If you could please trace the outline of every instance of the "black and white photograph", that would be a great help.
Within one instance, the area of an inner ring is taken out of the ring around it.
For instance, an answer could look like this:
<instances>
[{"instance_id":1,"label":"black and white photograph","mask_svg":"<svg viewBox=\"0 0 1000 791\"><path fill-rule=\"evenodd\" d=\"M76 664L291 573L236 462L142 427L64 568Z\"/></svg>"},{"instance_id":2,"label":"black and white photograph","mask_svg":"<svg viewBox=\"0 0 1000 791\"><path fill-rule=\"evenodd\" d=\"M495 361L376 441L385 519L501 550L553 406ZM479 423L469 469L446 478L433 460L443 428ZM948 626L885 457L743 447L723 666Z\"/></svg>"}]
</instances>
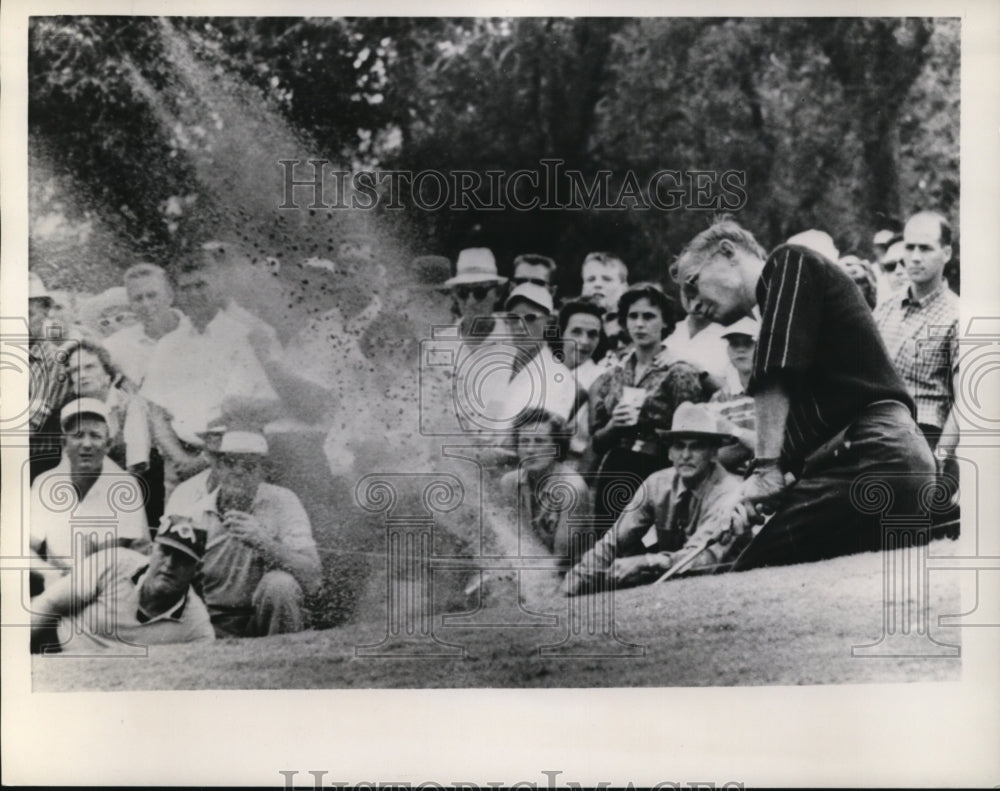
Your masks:
<instances>
[{"instance_id":1,"label":"black and white photograph","mask_svg":"<svg viewBox=\"0 0 1000 791\"><path fill-rule=\"evenodd\" d=\"M625 785L744 787L758 784L995 785L1000 584L995 478L1000 444L1000 302L996 274L1000 18L987 2L817 9L740 4L628 9L482 5L442 8L214 3L174 10L152 3L9 5L3 17L2 565L4 700L4 783L185 784L232 782L292 788L434 783L446 787ZM71 735L89 732L95 744L127 743L114 767ZM521 755L496 764L501 744Z\"/></svg>"}]
</instances>

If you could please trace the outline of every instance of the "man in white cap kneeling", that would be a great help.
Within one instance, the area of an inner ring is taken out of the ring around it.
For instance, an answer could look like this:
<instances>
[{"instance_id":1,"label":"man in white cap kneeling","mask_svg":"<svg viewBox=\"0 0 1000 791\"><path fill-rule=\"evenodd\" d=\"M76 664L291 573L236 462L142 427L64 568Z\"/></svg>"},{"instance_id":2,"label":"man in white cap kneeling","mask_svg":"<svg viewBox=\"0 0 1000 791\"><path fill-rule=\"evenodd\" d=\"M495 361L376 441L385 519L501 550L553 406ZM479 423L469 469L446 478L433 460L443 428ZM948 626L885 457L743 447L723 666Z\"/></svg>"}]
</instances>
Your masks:
<instances>
[{"instance_id":1,"label":"man in white cap kneeling","mask_svg":"<svg viewBox=\"0 0 1000 791\"><path fill-rule=\"evenodd\" d=\"M568 573L564 581L564 591L568 596L594 592L602 582L611 581L617 588L653 582L669 570L683 553L700 544L699 529L717 526L723 517L728 518L732 495L739 489L742 479L727 472L717 460L718 449L730 436L720 430L714 412L707 405L684 402L675 410L671 431L660 434L669 445L668 455L674 466L654 473L646 479L615 524ZM707 547L695 560L692 567L708 567L724 561L732 554L733 545Z\"/></svg>"},{"instance_id":2,"label":"man in white cap kneeling","mask_svg":"<svg viewBox=\"0 0 1000 791\"><path fill-rule=\"evenodd\" d=\"M210 450L211 468L206 477L197 476L177 486L166 506L166 514L187 516L207 532L207 547L198 571L202 590L217 637L250 637L302 631L305 627L304 594L314 593L321 583L321 565L308 517L297 496L291 491L264 481L268 446L263 434L245 431L225 431L216 450Z\"/></svg>"}]
</instances>

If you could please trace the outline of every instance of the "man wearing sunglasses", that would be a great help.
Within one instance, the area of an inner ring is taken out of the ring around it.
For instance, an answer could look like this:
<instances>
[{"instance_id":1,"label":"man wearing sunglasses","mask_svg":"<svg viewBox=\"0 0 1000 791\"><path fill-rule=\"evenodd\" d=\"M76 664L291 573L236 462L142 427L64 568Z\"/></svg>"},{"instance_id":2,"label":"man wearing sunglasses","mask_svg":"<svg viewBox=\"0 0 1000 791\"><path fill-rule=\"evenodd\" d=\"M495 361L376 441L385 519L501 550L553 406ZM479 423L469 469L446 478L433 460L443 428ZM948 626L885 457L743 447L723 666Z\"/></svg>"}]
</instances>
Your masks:
<instances>
[{"instance_id":1,"label":"man wearing sunglasses","mask_svg":"<svg viewBox=\"0 0 1000 791\"><path fill-rule=\"evenodd\" d=\"M249 637L301 631L305 628L304 594L316 592L321 581L321 565L308 516L294 492L266 482L265 474L268 443L262 434L244 431L225 431L215 451L206 451L211 461L211 469L178 485L166 505L167 514L190 518L196 527L207 531L207 547L198 569L201 588L217 637Z\"/></svg>"},{"instance_id":2,"label":"man wearing sunglasses","mask_svg":"<svg viewBox=\"0 0 1000 791\"><path fill-rule=\"evenodd\" d=\"M878 294L876 305L880 305L899 294L905 291L909 283L905 265L906 249L904 241L897 241L890 246L880 262L876 273Z\"/></svg>"},{"instance_id":3,"label":"man wearing sunglasses","mask_svg":"<svg viewBox=\"0 0 1000 791\"><path fill-rule=\"evenodd\" d=\"M761 326L748 391L755 399L757 442L752 471L733 500L729 525L720 520L719 531L744 529L768 512L774 513L735 563L736 569L810 561L882 547L881 513L874 514L857 507L874 485L880 492L889 488L893 514L919 513L919 492L934 480L935 461L914 422L914 401L894 369L871 312L854 283L840 266L802 245L783 244L767 255L753 236L732 220L722 219L694 238L677 261L676 276L693 310L727 325L748 314L760 318Z\"/></svg>"},{"instance_id":4,"label":"man wearing sunglasses","mask_svg":"<svg viewBox=\"0 0 1000 791\"><path fill-rule=\"evenodd\" d=\"M450 289L453 301L453 309L459 318L457 328L460 339L474 342L486 339L498 329L498 323L494 314L500 286L507 282L507 278L498 275L495 258L488 248L468 248L460 251L456 266L456 274L444 282L444 286Z\"/></svg>"},{"instance_id":5,"label":"man wearing sunglasses","mask_svg":"<svg viewBox=\"0 0 1000 791\"><path fill-rule=\"evenodd\" d=\"M524 411L541 408L565 420L569 418L578 404L576 379L568 368L554 356L548 340L557 336L557 328L551 319L554 308L551 295L547 290L535 284L525 283L514 288L504 305L509 317L512 340L517 356L513 368L513 375L505 396L504 414L513 421Z\"/></svg>"}]
</instances>

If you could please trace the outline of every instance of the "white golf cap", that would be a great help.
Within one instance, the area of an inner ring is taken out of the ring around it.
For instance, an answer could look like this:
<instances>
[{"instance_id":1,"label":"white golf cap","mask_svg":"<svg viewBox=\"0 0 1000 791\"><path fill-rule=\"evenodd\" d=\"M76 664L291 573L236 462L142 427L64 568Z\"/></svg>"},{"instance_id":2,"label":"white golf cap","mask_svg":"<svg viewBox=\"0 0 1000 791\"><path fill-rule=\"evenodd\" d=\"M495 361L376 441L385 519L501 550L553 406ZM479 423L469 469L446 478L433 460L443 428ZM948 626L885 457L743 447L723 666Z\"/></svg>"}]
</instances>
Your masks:
<instances>
[{"instance_id":1,"label":"white golf cap","mask_svg":"<svg viewBox=\"0 0 1000 791\"><path fill-rule=\"evenodd\" d=\"M888 246L892 241L894 234L891 230L885 229L875 232L873 239L873 244L884 246Z\"/></svg>"},{"instance_id":2,"label":"white golf cap","mask_svg":"<svg viewBox=\"0 0 1000 791\"><path fill-rule=\"evenodd\" d=\"M227 431L223 436L217 452L223 454L242 454L267 455L269 449L267 441L263 435L255 432L241 431Z\"/></svg>"},{"instance_id":3,"label":"white golf cap","mask_svg":"<svg viewBox=\"0 0 1000 791\"><path fill-rule=\"evenodd\" d=\"M64 429L68 422L74 418L84 415L90 415L99 417L107 423L109 417L109 413L105 403L95 398L81 398L73 401L64 406L60 413L60 424Z\"/></svg>"},{"instance_id":4,"label":"white golf cap","mask_svg":"<svg viewBox=\"0 0 1000 791\"><path fill-rule=\"evenodd\" d=\"M837 262L840 256L831 236L826 232L814 229L810 229L791 236L786 243L806 247L824 256L832 262Z\"/></svg>"},{"instance_id":5,"label":"white golf cap","mask_svg":"<svg viewBox=\"0 0 1000 791\"><path fill-rule=\"evenodd\" d=\"M758 339L760 325L757 320L748 316L747 315L726 328L721 337L726 338L737 335L748 336L755 341Z\"/></svg>"},{"instance_id":6,"label":"white golf cap","mask_svg":"<svg viewBox=\"0 0 1000 791\"><path fill-rule=\"evenodd\" d=\"M456 266L456 275L445 281L444 285L449 286L472 283L493 281L500 283L505 283L507 279L498 275L495 258L492 252L487 248L468 248L460 251Z\"/></svg>"},{"instance_id":7,"label":"white golf cap","mask_svg":"<svg viewBox=\"0 0 1000 791\"><path fill-rule=\"evenodd\" d=\"M554 308L552 297L548 289L533 283L527 282L517 286L512 290L505 303L505 310L509 310L518 299L524 300L544 310L546 313L551 314Z\"/></svg>"}]
</instances>

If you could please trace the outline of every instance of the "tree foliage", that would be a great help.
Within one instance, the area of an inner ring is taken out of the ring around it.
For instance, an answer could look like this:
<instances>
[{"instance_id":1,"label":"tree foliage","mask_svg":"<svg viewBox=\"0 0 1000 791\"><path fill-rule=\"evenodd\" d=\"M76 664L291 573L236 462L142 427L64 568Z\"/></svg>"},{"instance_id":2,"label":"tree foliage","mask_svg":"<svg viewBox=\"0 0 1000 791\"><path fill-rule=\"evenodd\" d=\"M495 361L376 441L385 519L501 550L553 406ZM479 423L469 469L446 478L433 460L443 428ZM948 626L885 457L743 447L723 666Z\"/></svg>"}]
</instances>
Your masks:
<instances>
[{"instance_id":1,"label":"tree foliage","mask_svg":"<svg viewBox=\"0 0 1000 791\"><path fill-rule=\"evenodd\" d=\"M375 167L441 171L538 170L542 159L555 157L590 180L610 169L613 193L633 174L641 185L659 170L744 173L746 202L737 215L768 246L810 226L828 230L842 248L867 252L871 234L918 207L936 207L958 218L959 22L951 19L488 18L260 18L35 17L30 28L29 117L32 166L32 251L55 268L121 266L140 256L169 263L215 223L268 225L265 201L246 201L240 212L222 210L224 188L251 193L257 182L240 175L208 185L220 169L238 170L240 145L262 133L253 113L279 116L304 149L354 169ZM406 213L415 253L455 251L470 242L492 245L502 262L528 250L554 255L563 266L563 291L574 290L577 264L589 249L618 250L637 276L662 279L667 262L712 216L697 210L422 211L411 205ZM98 228L87 238L111 240L97 252L80 250L80 228ZM206 74L219 78L210 91Z\"/></svg>"}]
</instances>

